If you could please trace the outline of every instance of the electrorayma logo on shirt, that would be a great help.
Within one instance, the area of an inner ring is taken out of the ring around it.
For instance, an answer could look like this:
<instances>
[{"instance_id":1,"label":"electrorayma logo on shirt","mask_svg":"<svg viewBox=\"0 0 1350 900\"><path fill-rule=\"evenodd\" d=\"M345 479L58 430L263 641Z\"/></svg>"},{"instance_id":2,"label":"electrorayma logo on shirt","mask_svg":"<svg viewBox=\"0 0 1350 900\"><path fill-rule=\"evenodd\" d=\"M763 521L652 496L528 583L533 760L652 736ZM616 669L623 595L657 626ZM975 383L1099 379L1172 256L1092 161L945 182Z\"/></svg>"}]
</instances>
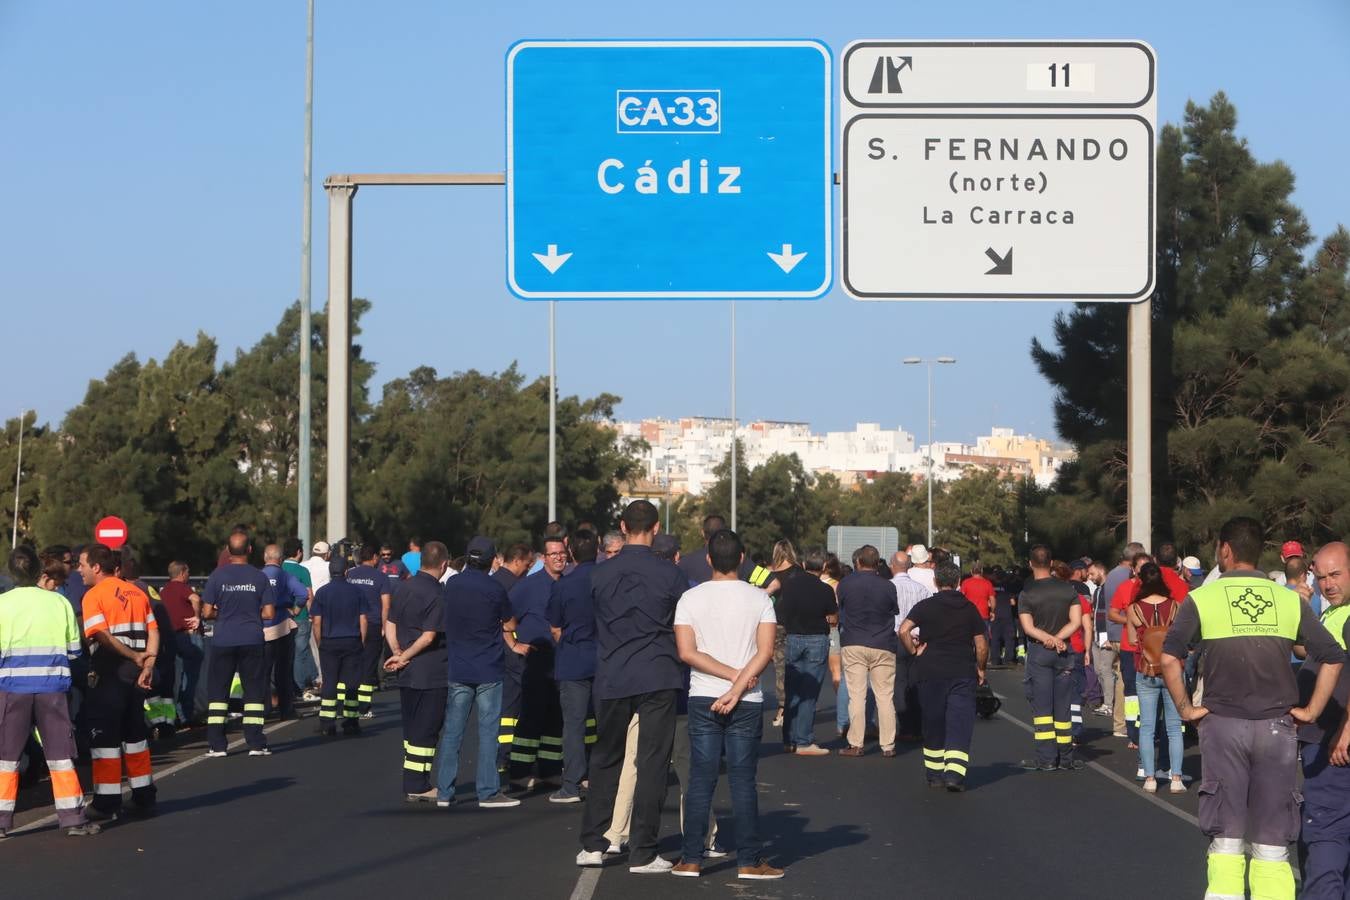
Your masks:
<instances>
[{"instance_id":1,"label":"electrorayma logo on shirt","mask_svg":"<svg viewBox=\"0 0 1350 900\"><path fill-rule=\"evenodd\" d=\"M1264 634L1277 632L1279 624L1278 611L1273 589L1257 585L1243 585L1225 588L1226 604L1234 633L1243 634Z\"/></svg>"}]
</instances>

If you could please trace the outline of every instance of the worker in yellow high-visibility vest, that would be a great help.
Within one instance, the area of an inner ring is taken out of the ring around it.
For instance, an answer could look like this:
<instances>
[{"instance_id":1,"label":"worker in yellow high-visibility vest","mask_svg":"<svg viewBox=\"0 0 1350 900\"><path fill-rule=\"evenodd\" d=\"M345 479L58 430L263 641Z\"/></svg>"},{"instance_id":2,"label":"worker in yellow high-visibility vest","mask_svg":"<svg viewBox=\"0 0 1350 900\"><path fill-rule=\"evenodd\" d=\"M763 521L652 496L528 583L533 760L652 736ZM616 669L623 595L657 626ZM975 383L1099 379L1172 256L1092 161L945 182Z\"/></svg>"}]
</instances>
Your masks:
<instances>
[{"instance_id":1,"label":"worker in yellow high-visibility vest","mask_svg":"<svg viewBox=\"0 0 1350 900\"><path fill-rule=\"evenodd\" d=\"M1261 525L1249 517L1230 519L1220 530L1218 558L1222 578L1193 591L1176 616L1164 642L1164 681L1184 721L1197 722L1204 769L1198 795L1201 830L1209 837L1207 900L1242 900L1250 892L1251 900L1295 900L1295 887L1287 846L1299 835L1300 817L1297 792L1297 725L1316 722L1330 698L1346 655L1299 595L1268 580L1256 567L1265 543ZM1310 699L1302 707L1289 657L1295 642L1306 648L1308 659L1321 666ZM1193 706L1183 678L1183 659L1197 642L1202 652L1200 671L1204 681L1203 706Z\"/></svg>"}]
</instances>

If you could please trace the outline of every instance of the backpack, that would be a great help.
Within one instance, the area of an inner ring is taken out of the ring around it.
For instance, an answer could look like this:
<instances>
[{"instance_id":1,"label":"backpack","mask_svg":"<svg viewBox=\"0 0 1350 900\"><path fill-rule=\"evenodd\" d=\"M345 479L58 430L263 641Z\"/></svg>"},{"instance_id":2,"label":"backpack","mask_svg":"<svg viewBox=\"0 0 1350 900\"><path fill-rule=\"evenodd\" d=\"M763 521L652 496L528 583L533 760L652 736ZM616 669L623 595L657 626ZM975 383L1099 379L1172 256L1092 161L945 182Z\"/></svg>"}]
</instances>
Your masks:
<instances>
[{"instance_id":1,"label":"backpack","mask_svg":"<svg viewBox=\"0 0 1350 900\"><path fill-rule=\"evenodd\" d=\"M1178 605L1174 600L1159 604L1145 604L1137 600L1129 607L1138 621L1134 623L1136 630L1136 644L1139 653L1137 669L1137 674L1152 677L1161 677L1163 673L1162 660L1164 639L1177 613ZM1165 623L1161 618L1160 607L1171 604ZM1149 623L1145 621L1143 608L1150 609L1153 621Z\"/></svg>"}]
</instances>

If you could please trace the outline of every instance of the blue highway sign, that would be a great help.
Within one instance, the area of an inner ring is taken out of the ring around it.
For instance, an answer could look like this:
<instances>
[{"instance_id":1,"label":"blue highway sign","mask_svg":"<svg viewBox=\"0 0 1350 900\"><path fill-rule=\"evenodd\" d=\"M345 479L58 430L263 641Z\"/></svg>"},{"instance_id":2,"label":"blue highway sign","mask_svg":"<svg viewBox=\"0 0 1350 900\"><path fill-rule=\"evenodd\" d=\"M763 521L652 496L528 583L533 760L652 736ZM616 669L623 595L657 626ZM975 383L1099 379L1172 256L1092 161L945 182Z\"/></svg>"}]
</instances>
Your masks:
<instances>
[{"instance_id":1,"label":"blue highway sign","mask_svg":"<svg viewBox=\"0 0 1350 900\"><path fill-rule=\"evenodd\" d=\"M527 41L514 44L507 54L507 277L509 289L524 299L819 298L832 283L832 58L825 44L811 40L699 41Z\"/></svg>"}]
</instances>

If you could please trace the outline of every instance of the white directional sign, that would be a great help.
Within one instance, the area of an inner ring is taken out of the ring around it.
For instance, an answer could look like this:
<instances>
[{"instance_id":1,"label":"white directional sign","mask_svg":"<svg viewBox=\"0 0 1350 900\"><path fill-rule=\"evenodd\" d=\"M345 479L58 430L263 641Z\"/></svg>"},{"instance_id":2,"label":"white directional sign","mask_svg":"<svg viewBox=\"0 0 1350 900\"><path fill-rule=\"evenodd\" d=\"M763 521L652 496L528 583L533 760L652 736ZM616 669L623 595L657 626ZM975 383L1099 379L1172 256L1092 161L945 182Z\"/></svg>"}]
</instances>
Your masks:
<instances>
[{"instance_id":1,"label":"white directional sign","mask_svg":"<svg viewBox=\"0 0 1350 900\"><path fill-rule=\"evenodd\" d=\"M1148 297L1154 286L1156 63L1152 48L1140 42L861 42L850 44L843 57L843 284L858 299L1020 299L1133 301Z\"/></svg>"}]
</instances>

